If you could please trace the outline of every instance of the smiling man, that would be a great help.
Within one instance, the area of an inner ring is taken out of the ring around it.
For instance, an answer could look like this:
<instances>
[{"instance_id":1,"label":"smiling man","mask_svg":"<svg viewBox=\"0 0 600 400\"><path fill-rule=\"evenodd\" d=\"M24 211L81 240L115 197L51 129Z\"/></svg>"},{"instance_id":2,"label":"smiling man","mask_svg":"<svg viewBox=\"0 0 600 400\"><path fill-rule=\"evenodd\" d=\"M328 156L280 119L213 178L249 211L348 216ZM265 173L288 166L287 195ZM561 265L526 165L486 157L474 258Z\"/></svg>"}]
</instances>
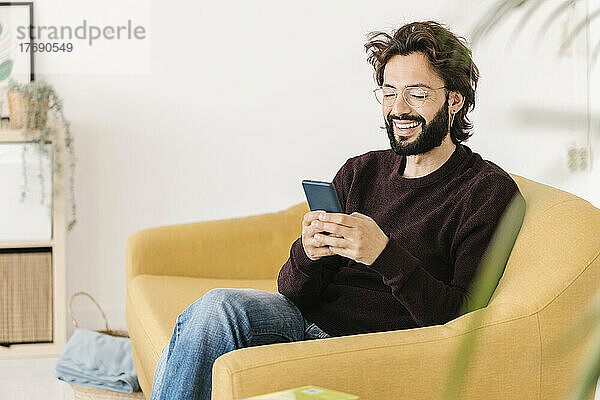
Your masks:
<instances>
[{"instance_id":1,"label":"smiling man","mask_svg":"<svg viewBox=\"0 0 600 400\"><path fill-rule=\"evenodd\" d=\"M484 159L461 142L469 138L472 125L466 115L474 106L476 87L479 73L463 40L436 22L429 21L407 24L393 33L373 32L365 45L378 87L373 91L381 106L391 149L373 151L348 159L333 179L344 213L309 212L304 216L302 236L292 246L289 259L278 276L278 290L294 303L306 318L328 334L334 336L412 328L445 323L459 316L460 310L472 300L469 289L480 262L503 212L515 196L523 209L524 202L513 179L497 165ZM322 230L334 235L321 235Z\"/></svg>"},{"instance_id":2,"label":"smiling man","mask_svg":"<svg viewBox=\"0 0 600 400\"><path fill-rule=\"evenodd\" d=\"M177 320L170 343L164 348L156 369L151 399L209 399L211 394L211 375L213 362L222 354L243 347L443 324L457 317L471 299L470 287L484 253L504 211L515 196L524 204L516 184L505 171L461 143L470 136L471 124L466 114L474 107L478 71L464 42L438 23L429 21L407 24L393 33L373 32L365 46L378 86L374 93L381 106L391 149L371 151L348 159L333 179L344 213L307 212L302 219L302 235L292 244L289 257L278 275L278 294L252 289L213 289L183 311Z\"/></svg>"}]
</instances>

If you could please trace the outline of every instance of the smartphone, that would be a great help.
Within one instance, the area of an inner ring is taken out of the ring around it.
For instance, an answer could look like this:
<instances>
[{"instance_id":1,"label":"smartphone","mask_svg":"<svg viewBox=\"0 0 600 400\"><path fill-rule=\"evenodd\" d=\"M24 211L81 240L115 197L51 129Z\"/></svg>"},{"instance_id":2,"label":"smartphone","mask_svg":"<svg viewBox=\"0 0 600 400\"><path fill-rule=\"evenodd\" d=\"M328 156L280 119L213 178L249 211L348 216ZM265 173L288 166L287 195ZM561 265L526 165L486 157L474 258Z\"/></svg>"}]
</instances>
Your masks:
<instances>
[{"instance_id":1,"label":"smartphone","mask_svg":"<svg viewBox=\"0 0 600 400\"><path fill-rule=\"evenodd\" d=\"M319 210L323 210L327 212L338 213L343 212L339 201L335 187L333 183L313 180L303 180L302 183L305 194L311 211Z\"/></svg>"},{"instance_id":2,"label":"smartphone","mask_svg":"<svg viewBox=\"0 0 600 400\"><path fill-rule=\"evenodd\" d=\"M311 211L319 210L323 210L327 212L338 213L343 212L339 201L335 187L333 183L313 180L303 180L302 185ZM331 233L323 231L322 234L329 235Z\"/></svg>"}]
</instances>

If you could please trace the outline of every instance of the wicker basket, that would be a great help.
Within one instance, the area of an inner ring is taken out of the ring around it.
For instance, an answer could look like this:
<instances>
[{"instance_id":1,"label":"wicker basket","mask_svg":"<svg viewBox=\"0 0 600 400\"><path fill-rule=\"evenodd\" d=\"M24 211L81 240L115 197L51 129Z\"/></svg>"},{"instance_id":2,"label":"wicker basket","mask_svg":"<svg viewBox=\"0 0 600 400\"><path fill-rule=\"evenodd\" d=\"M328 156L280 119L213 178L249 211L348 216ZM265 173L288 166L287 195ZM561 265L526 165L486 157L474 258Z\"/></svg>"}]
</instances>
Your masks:
<instances>
[{"instance_id":1,"label":"wicker basket","mask_svg":"<svg viewBox=\"0 0 600 400\"><path fill-rule=\"evenodd\" d=\"M122 400L133 399L144 400L145 396L142 392L124 393L78 385L69 383L73 390L75 400ZM86 296L96 305L100 312L105 323L105 330L97 330L97 332L113 336L122 337L129 337L128 332L121 330L114 330L110 329L107 318L103 310L95 299L91 295L86 292L76 292L69 297L68 304L68 311L75 329L80 327L74 316L72 310L72 302L75 297L81 295Z\"/></svg>"},{"instance_id":2,"label":"wicker basket","mask_svg":"<svg viewBox=\"0 0 600 400\"><path fill-rule=\"evenodd\" d=\"M113 391L105 390L89 387L71 384L74 394L74 400L125 400L130 399L145 400L145 396L141 391L128 394L129 393L122 393Z\"/></svg>"},{"instance_id":3,"label":"wicker basket","mask_svg":"<svg viewBox=\"0 0 600 400\"><path fill-rule=\"evenodd\" d=\"M0 344L8 346L15 344L33 342L53 342L53 316L52 251L46 247L38 249L0 249Z\"/></svg>"}]
</instances>

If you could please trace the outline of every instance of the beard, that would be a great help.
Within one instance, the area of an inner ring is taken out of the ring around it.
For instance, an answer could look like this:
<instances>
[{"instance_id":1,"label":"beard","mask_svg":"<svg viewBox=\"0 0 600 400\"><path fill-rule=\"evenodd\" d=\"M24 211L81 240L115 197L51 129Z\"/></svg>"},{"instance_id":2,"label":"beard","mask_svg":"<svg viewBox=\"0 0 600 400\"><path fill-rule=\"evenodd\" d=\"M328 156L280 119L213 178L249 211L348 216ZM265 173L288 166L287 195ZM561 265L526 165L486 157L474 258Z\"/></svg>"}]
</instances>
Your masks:
<instances>
[{"instance_id":1,"label":"beard","mask_svg":"<svg viewBox=\"0 0 600 400\"><path fill-rule=\"evenodd\" d=\"M397 154L407 156L425 153L441 145L448 132L449 113L448 110L448 98L447 96L445 102L428 125L425 120L421 115L414 116L405 114L392 118L391 113L385 120L385 126L392 150ZM400 142L397 141L394 132L393 119L404 120L408 120L420 122L421 132L413 142L409 143L404 143L412 137L404 137L400 136Z\"/></svg>"}]
</instances>

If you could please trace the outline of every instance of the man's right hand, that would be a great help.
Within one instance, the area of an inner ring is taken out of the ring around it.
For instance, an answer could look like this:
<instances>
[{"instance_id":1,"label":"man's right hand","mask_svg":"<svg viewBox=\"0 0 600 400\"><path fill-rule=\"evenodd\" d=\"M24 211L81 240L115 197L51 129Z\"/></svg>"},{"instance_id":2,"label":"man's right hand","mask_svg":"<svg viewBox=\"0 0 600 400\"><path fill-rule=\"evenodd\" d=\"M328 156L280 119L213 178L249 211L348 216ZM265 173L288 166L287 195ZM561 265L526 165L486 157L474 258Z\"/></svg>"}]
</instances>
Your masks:
<instances>
[{"instance_id":1,"label":"man's right hand","mask_svg":"<svg viewBox=\"0 0 600 400\"><path fill-rule=\"evenodd\" d=\"M318 228L311 224L314 220L318 221L319 216L323 211L318 210L316 211L309 211L304 215L302 223L302 244L305 252L311 261L316 261L325 256L335 255L326 244L317 241L314 237L315 233L323 232L323 228ZM342 237L336 234L335 237Z\"/></svg>"}]
</instances>

